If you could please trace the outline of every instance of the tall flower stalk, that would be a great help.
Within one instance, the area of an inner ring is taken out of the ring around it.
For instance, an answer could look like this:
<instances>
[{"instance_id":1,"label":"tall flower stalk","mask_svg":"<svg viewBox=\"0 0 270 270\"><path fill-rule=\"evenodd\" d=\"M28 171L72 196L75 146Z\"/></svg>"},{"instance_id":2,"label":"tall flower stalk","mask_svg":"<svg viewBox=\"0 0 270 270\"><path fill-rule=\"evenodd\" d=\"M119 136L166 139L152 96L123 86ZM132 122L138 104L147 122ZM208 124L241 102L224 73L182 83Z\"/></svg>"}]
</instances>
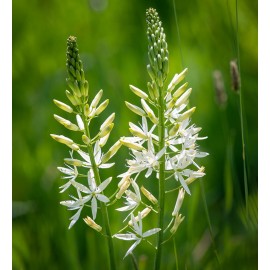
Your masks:
<instances>
[{"instance_id":1,"label":"tall flower stalk","mask_svg":"<svg viewBox=\"0 0 270 270\"><path fill-rule=\"evenodd\" d=\"M133 123L129 124L132 137L121 137L121 143L130 149L132 158L128 162L128 170L120 175L119 190L116 195L116 199L123 197L126 201L124 206L116 210L129 212L126 217L127 225L114 235L118 239L135 242L128 250L125 256L131 254L134 250L146 237L157 234L156 244L147 240L156 250L155 269L161 269L162 249L164 242L171 238L176 232L184 218L180 212L185 193L191 194L189 186L196 179L205 176L204 167L200 166L195 159L204 157L209 154L198 151L197 140L206 139L197 135L201 129L192 124L190 118L195 111L195 107L187 109L192 89L187 87L188 83L180 85L186 76L187 68L174 76L169 84L165 84L168 74L169 52L163 27L156 10L150 7L146 12L149 63L147 69L151 81L147 83L148 93L130 84L131 91L141 99L141 107L125 102L128 108L141 117L141 123L137 125ZM143 221L151 215L157 215L158 225L142 234ZM175 198L175 205L171 213L171 220L168 224L164 223L164 209L166 202L171 202L171 198ZM152 183L158 185L158 195L143 186L150 184L144 178L148 178L154 173L157 181ZM170 186L175 185L170 191L166 187L166 182L171 182ZM133 232L121 233L129 227ZM166 193L169 193L170 199L166 201Z\"/></svg>"},{"instance_id":2,"label":"tall flower stalk","mask_svg":"<svg viewBox=\"0 0 270 270\"><path fill-rule=\"evenodd\" d=\"M66 63L68 75L67 82L69 88L66 92L70 105L54 99L54 103L61 109L72 116L76 119L76 123L54 114L54 118L61 124L68 129L81 134L81 142L75 142L71 139L62 135L51 134L51 137L58 142L62 143L70 148L70 156L64 159L65 167L57 167L62 174L65 182L60 188L62 193L67 190L74 194L69 195L72 199L59 202L69 210L77 212L70 218L71 221L69 227L70 228L76 223L85 207L91 209L91 217L87 216L83 219L88 226L105 236L107 240L109 259L110 257L110 269L116 269L114 254L114 250L110 228L107 206L110 200L105 194L105 190L112 180L112 177L103 180L100 174L100 169L110 168L115 163L107 163L111 157L113 157L122 144L118 140L104 155L102 150L108 139L111 131L114 125L113 123L115 116L114 112L109 116L100 127L98 133L94 135L91 128L93 124L93 120L99 116L106 108L109 103L109 99L100 103L102 97L103 91L99 91L91 102L89 102L88 87L88 81L85 79L83 67L79 54L76 37L70 36L67 41L67 63ZM95 222L100 209L102 219L102 226Z\"/></svg>"}]
</instances>

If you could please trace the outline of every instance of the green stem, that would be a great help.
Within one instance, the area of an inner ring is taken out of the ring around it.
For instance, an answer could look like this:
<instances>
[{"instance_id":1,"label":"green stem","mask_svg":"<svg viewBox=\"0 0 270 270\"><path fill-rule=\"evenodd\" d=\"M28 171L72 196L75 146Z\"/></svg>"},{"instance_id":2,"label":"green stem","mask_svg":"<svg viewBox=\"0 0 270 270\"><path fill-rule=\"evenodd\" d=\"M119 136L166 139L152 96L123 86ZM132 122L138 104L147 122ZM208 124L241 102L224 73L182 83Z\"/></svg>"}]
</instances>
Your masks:
<instances>
[{"instance_id":1,"label":"green stem","mask_svg":"<svg viewBox=\"0 0 270 270\"><path fill-rule=\"evenodd\" d=\"M164 218L164 214L165 192L165 185L164 187L165 179L165 155L164 155L160 158L159 163L159 218L159 222L158 220L160 230L157 237L158 238L157 245L157 249L155 261L155 270L159 270L160 268L162 252L163 232L164 226L163 222ZM164 92L162 88L160 88L159 91L159 102L158 113L159 123L158 127L159 143L159 151L161 151L165 146L165 132L164 103Z\"/></svg>"},{"instance_id":2,"label":"green stem","mask_svg":"<svg viewBox=\"0 0 270 270\"><path fill-rule=\"evenodd\" d=\"M248 182L247 169L246 160L245 141L244 131L243 114L243 108L242 93L241 78L240 59L239 37L238 24L238 1L236 0L235 4L236 18L236 35L237 55L237 59L239 72L240 80L239 98L240 108L240 116L241 128L242 148L243 167L244 173L244 188L245 192L246 212L246 217L248 221L249 216L248 197Z\"/></svg>"},{"instance_id":3,"label":"green stem","mask_svg":"<svg viewBox=\"0 0 270 270\"><path fill-rule=\"evenodd\" d=\"M103 225L104 225L107 238L108 251L109 255L110 263L110 268L111 270L115 270L116 268L114 253L114 248L112 240L112 237L110 229L109 218L106 204L101 202L101 210L103 221ZM90 160L92 167L92 168L97 185L101 185L101 181L98 168L95 161L92 145L88 145L87 147ZM83 121L85 130L85 134L91 141L91 138L89 128L85 117L83 114Z\"/></svg>"}]
</instances>

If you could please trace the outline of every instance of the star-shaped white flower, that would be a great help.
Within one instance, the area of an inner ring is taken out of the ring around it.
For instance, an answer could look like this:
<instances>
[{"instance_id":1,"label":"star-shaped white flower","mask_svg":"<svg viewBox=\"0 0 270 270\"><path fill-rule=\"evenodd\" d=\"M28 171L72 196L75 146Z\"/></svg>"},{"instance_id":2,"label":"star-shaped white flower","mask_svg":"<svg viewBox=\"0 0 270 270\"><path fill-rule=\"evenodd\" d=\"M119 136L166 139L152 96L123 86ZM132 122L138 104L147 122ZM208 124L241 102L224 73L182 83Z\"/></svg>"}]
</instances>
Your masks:
<instances>
[{"instance_id":1,"label":"star-shaped white flower","mask_svg":"<svg viewBox=\"0 0 270 270\"><path fill-rule=\"evenodd\" d=\"M95 144L94 149L94 156L95 162L98 168L109 168L113 166L114 164L115 163L110 163L102 164L102 153L100 145L99 146L100 142L98 140ZM76 151L79 153L79 154L85 161L83 165L83 166L88 168L92 168L92 165L90 159L89 154L81 150Z\"/></svg>"},{"instance_id":2,"label":"star-shaped white flower","mask_svg":"<svg viewBox=\"0 0 270 270\"><path fill-rule=\"evenodd\" d=\"M65 165L68 167L57 167L57 169L62 173L66 175L61 178L64 179L68 179L69 181L63 185L58 188L63 189L59 192L62 193L70 187L72 183L76 179L78 175L78 171L76 166L73 167L75 168L69 167L71 166Z\"/></svg>"},{"instance_id":3,"label":"star-shaped white flower","mask_svg":"<svg viewBox=\"0 0 270 270\"><path fill-rule=\"evenodd\" d=\"M132 150L133 156L134 156L134 160L128 160L129 170L125 173L119 176L120 177L124 176L125 175L131 175L135 173L139 173L147 169L145 176L147 178L152 174L153 169L158 169L159 164L158 160L164 155L166 149L164 148L156 154L155 155L155 151L154 147L151 136L148 140L148 148L149 149L140 151Z\"/></svg>"},{"instance_id":4,"label":"star-shaped white flower","mask_svg":"<svg viewBox=\"0 0 270 270\"><path fill-rule=\"evenodd\" d=\"M131 253L135 249L137 245L139 245L141 241L145 238L150 236L160 231L162 229L158 228L151 229L143 233L141 212L139 212L138 215L138 223L136 220L133 214L131 215L132 227L134 233L128 232L130 233L124 234L116 234L113 236L119 239L128 241L135 240L135 241L125 254L124 258Z\"/></svg>"}]
</instances>

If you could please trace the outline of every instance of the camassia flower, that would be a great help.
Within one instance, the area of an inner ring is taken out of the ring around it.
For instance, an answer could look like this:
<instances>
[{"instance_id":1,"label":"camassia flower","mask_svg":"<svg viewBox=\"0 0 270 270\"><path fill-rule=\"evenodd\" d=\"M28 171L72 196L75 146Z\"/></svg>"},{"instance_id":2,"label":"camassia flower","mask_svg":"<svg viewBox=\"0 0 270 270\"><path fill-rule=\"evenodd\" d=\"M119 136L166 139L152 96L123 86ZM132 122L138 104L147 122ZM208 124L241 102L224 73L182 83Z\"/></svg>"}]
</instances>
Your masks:
<instances>
[{"instance_id":1,"label":"camassia flower","mask_svg":"<svg viewBox=\"0 0 270 270\"><path fill-rule=\"evenodd\" d=\"M68 207L69 210L74 210L79 209L77 213L71 218L72 222L70 224L69 228L71 228L79 218L81 211L86 204L90 201L92 201L91 202L92 217L94 221L96 219L97 211L97 201L103 202L104 203L108 203L109 201L108 197L102 194L102 193L111 181L112 177L109 178L105 180L98 186L96 184L95 180L93 176L93 172L89 169L88 178L88 187L82 184L76 182L72 180L71 184L77 189L78 197L78 198L71 196L74 200L62 201L59 203L61 204ZM87 194L86 196L82 196L82 193Z\"/></svg>"},{"instance_id":2,"label":"camassia flower","mask_svg":"<svg viewBox=\"0 0 270 270\"><path fill-rule=\"evenodd\" d=\"M101 209L103 217L108 218L106 206L110 199L104 194L106 187L111 183L112 176L103 181L101 179L99 170L112 167L115 163L107 163L116 153L121 146L121 144L118 140L107 152L103 153L103 148L107 142L114 125L115 112L110 114L107 118L100 126L97 134L92 134L92 129L90 128L93 119L98 117L106 108L109 104L109 100L102 101L103 90L99 90L91 102L89 99L89 89L88 82L85 78L82 62L80 58L76 37L70 36L67 41L67 53L66 64L68 77L66 81L69 88L65 93L70 104L55 100L53 101L57 107L75 119L69 120L55 114L54 119L70 131L80 133L81 141L77 142L63 135L50 134L53 139L67 146L72 149L71 156L64 159L65 167L58 167L58 169L63 175L63 179L68 181L60 187L60 192L64 192L68 189L71 193L71 200L61 201L60 203L65 206L70 210L78 210L71 218L69 229L77 222L85 205L91 207L92 219L89 217L85 218L87 224L92 228L99 232L103 228L94 222L97 216L97 211ZM109 228L106 228L106 234L110 236ZM75 190L77 197L72 194Z\"/></svg>"},{"instance_id":3,"label":"camassia flower","mask_svg":"<svg viewBox=\"0 0 270 270\"><path fill-rule=\"evenodd\" d=\"M137 222L133 214L131 214L132 229L134 232L135 233L130 232L125 234L116 234L113 236L119 239L127 241L131 241L135 240L135 241L125 254L124 258L128 255L140 244L142 240L154 234L155 234L161 230L160 228L154 228L147 231L143 233L142 216L140 211L138 214L138 220Z\"/></svg>"},{"instance_id":4,"label":"camassia flower","mask_svg":"<svg viewBox=\"0 0 270 270\"><path fill-rule=\"evenodd\" d=\"M155 9L149 8L146 13L149 63L146 68L151 81L147 83L148 92L133 85L129 85L131 90L140 99L141 107L126 101L127 108L140 117L139 123L129 123L129 127L132 137L124 137L120 139L121 144L129 148L131 157L127 161L127 170L118 176L122 178L119 183L119 190L116 195L117 201L125 193L125 205L116 210L130 212L132 225L135 233L118 234L114 237L124 240L135 240L135 243L131 246L126 255L130 254L141 241L142 237L142 218L140 206L144 205L147 212L151 211L159 215L159 228L148 232L158 233L157 251L163 243L163 236L168 231L174 235L184 218L179 211L184 198L184 193L191 195L190 184L205 175L204 168L200 163L201 158L206 157L208 153L199 151L198 142L207 138L198 136L201 129L193 123L191 118L197 107L190 107L189 100L192 90L184 80L188 71L187 68L173 76L170 82L166 83L168 74L169 53L163 26ZM175 204L171 221L165 230L164 212L166 201L166 195L170 191L170 200L175 198ZM130 190L132 181L139 187L135 193ZM139 227L133 215L135 211L139 211ZM144 197L139 194L141 190L148 202L143 201ZM171 189L166 190L166 186L170 185ZM173 194L179 189L178 196ZM152 193L152 189L154 193L158 190L158 195ZM168 185L164 184L170 181Z\"/></svg>"}]
</instances>

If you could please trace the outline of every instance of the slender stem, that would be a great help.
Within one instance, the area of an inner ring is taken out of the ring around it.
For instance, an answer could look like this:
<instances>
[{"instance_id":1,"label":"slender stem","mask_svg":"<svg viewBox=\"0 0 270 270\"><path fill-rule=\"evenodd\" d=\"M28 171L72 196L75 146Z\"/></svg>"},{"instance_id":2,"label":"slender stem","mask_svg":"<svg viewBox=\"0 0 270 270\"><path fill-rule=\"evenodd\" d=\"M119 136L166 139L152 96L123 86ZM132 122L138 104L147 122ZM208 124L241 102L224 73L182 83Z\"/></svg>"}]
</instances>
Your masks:
<instances>
[{"instance_id":1,"label":"slender stem","mask_svg":"<svg viewBox=\"0 0 270 270\"><path fill-rule=\"evenodd\" d=\"M217 261L220 267L220 261L218 253L216 247L213 232L210 218L207 204L206 199L204 187L203 182L200 178L200 183L201 191L204 207L207 219L210 235L212 244Z\"/></svg>"},{"instance_id":2,"label":"slender stem","mask_svg":"<svg viewBox=\"0 0 270 270\"><path fill-rule=\"evenodd\" d=\"M108 250L110 262L110 269L112 270L116 270L116 267L114 253L114 248L112 240L112 237L110 229L109 218L108 214L107 207L105 203L101 202L101 211L106 234L107 242L108 246ZM88 145L87 147L92 167L92 168L97 185L101 185L101 181L98 168L95 161L92 145ZM83 121L85 130L85 134L91 141L91 138L89 128L85 117L83 114Z\"/></svg>"},{"instance_id":3,"label":"slender stem","mask_svg":"<svg viewBox=\"0 0 270 270\"><path fill-rule=\"evenodd\" d=\"M164 211L165 193L165 189L164 185L165 181L165 155L164 155L160 158L159 163L159 222L159 226L157 226L161 229L159 232L157 237L158 239L156 256L155 261L155 270L159 270L160 268L161 259L162 253L163 231L164 227L163 221L164 217ZM158 113L159 123L158 127L159 141L159 151L160 151L164 148L165 144L165 132L164 103L164 92L162 88L160 88L159 95L159 102Z\"/></svg>"},{"instance_id":4,"label":"slender stem","mask_svg":"<svg viewBox=\"0 0 270 270\"><path fill-rule=\"evenodd\" d=\"M248 197L248 180L247 169L246 160L245 141L244 131L243 114L243 106L242 95L241 78L240 59L239 37L238 24L238 1L236 0L235 4L236 20L236 35L237 55L237 59L239 72L240 80L239 98L240 108L240 117L241 127L242 147L243 169L244 171L244 187L245 193L246 211L246 215L247 221L249 216Z\"/></svg>"},{"instance_id":5,"label":"slender stem","mask_svg":"<svg viewBox=\"0 0 270 270\"><path fill-rule=\"evenodd\" d=\"M173 237L174 250L176 265L176 270L180 269L179 268L178 263L177 248L176 245L175 237Z\"/></svg>"}]
</instances>

